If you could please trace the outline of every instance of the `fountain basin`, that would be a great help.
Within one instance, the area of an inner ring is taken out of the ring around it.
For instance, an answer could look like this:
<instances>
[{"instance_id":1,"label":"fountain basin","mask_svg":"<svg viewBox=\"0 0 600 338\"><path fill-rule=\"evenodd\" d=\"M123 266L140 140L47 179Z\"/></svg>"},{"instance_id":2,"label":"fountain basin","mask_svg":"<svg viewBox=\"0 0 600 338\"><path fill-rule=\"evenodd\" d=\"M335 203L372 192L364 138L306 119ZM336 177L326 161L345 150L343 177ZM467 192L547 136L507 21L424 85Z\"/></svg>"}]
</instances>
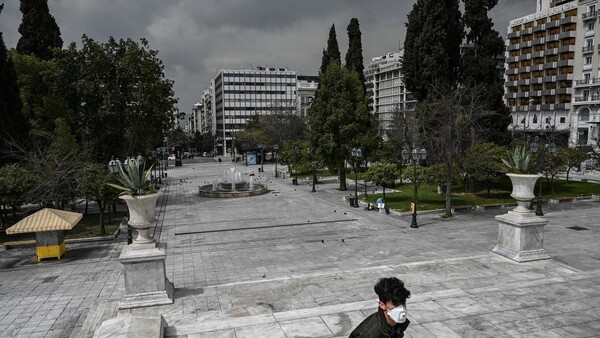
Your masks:
<instances>
[{"instance_id":1,"label":"fountain basin","mask_svg":"<svg viewBox=\"0 0 600 338\"><path fill-rule=\"evenodd\" d=\"M235 191L231 191L231 183L219 183L220 185L228 185L228 187L222 186L222 188L228 190L220 190L222 189L213 190L213 186L212 184L201 186L199 188L199 195L203 197L216 198L232 198L247 197L256 196L264 194L268 192L267 185L254 183L252 188L250 191L248 183L244 182L235 183Z\"/></svg>"}]
</instances>

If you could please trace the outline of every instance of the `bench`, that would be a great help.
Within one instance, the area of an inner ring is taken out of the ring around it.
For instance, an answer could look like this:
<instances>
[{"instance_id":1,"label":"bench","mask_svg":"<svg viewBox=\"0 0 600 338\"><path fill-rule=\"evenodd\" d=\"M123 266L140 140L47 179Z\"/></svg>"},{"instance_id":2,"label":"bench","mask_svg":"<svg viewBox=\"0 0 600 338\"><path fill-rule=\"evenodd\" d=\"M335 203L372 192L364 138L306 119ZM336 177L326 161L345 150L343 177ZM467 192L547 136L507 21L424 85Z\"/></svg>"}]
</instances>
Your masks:
<instances>
[{"instance_id":1,"label":"bench","mask_svg":"<svg viewBox=\"0 0 600 338\"><path fill-rule=\"evenodd\" d=\"M29 246L34 245L36 244L36 240L23 240L19 241L11 241L5 242L1 245L3 246L5 250L8 250L12 248L12 247L23 246Z\"/></svg>"}]
</instances>

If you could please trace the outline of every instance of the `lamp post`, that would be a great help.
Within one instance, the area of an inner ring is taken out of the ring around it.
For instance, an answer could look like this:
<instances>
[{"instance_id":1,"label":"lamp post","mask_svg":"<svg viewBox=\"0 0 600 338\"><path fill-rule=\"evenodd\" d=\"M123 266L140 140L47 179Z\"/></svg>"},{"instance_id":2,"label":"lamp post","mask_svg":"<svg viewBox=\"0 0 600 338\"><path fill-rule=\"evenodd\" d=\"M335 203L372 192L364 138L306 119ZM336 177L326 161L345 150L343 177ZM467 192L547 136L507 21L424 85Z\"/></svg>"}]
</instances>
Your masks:
<instances>
[{"instance_id":1,"label":"lamp post","mask_svg":"<svg viewBox=\"0 0 600 338\"><path fill-rule=\"evenodd\" d=\"M543 145L545 149L540 149L540 145L536 142L535 142L530 145L530 149L533 154L538 154L540 163L540 171L543 171L545 168L545 152L547 151L551 153L554 153L556 149L556 145L553 143ZM542 203L541 199L542 195L542 182L540 181L538 188L538 192L535 215L539 216L543 216Z\"/></svg>"},{"instance_id":2,"label":"lamp post","mask_svg":"<svg viewBox=\"0 0 600 338\"><path fill-rule=\"evenodd\" d=\"M413 180L412 178L414 189L413 199L412 216L412 220L410 226L412 228L418 228L417 219L418 188L421 182L417 179L417 172L416 168L417 164L420 160L426 160L427 156L427 152L425 149L421 149L420 151L415 148L414 147L410 153L406 147L402 152L402 158L406 161L412 162L413 166Z\"/></svg>"},{"instance_id":3,"label":"lamp post","mask_svg":"<svg viewBox=\"0 0 600 338\"><path fill-rule=\"evenodd\" d=\"M273 146L273 148L275 156L275 177L278 178L277 161L278 150L279 148L277 144Z\"/></svg>"},{"instance_id":4,"label":"lamp post","mask_svg":"<svg viewBox=\"0 0 600 338\"><path fill-rule=\"evenodd\" d=\"M357 186L358 171L356 165L357 160L359 160L362 156L362 150L359 148L353 148L351 151L351 155L353 159L353 165L355 173L355 194L354 207L358 207Z\"/></svg>"},{"instance_id":5,"label":"lamp post","mask_svg":"<svg viewBox=\"0 0 600 338\"><path fill-rule=\"evenodd\" d=\"M261 167L259 171L260 172L264 172L263 164L264 160L264 148L265 148L264 144L258 144L258 148L260 149L261 153Z\"/></svg>"},{"instance_id":6,"label":"lamp post","mask_svg":"<svg viewBox=\"0 0 600 338\"><path fill-rule=\"evenodd\" d=\"M310 157L311 165L312 181L312 188L311 192L316 192L315 187L317 182L315 170L316 168L316 164L314 158L314 149L310 148L308 150Z\"/></svg>"},{"instance_id":7,"label":"lamp post","mask_svg":"<svg viewBox=\"0 0 600 338\"><path fill-rule=\"evenodd\" d=\"M300 153L300 149L298 145L294 145L293 150L297 161L298 156ZM295 179L293 181L293 185L298 185L298 174L296 169Z\"/></svg>"}]
</instances>

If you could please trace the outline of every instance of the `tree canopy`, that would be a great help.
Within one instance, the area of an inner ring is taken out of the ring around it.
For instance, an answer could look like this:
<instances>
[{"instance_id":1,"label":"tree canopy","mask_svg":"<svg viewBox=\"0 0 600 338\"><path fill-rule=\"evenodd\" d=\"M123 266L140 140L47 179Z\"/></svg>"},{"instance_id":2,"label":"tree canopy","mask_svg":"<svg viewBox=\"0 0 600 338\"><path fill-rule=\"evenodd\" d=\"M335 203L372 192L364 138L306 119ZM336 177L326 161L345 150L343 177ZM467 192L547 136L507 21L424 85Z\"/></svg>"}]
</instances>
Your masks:
<instances>
[{"instance_id":1,"label":"tree canopy","mask_svg":"<svg viewBox=\"0 0 600 338\"><path fill-rule=\"evenodd\" d=\"M358 18L352 18L347 28L348 35L349 41L349 47L345 57L345 65L348 69L357 73L360 80L364 89L365 85L364 66L363 62L361 33Z\"/></svg>"},{"instance_id":2,"label":"tree canopy","mask_svg":"<svg viewBox=\"0 0 600 338\"><path fill-rule=\"evenodd\" d=\"M62 48L63 42L61 36L60 30L54 18L50 13L47 0L20 0L20 10L24 16L18 30L21 35L16 48L20 54L29 55L34 55L43 60L48 60L52 58L53 48Z\"/></svg>"},{"instance_id":3,"label":"tree canopy","mask_svg":"<svg viewBox=\"0 0 600 338\"><path fill-rule=\"evenodd\" d=\"M320 73L325 73L326 70L330 63L335 61L339 63L341 62L341 55L339 49L335 28L335 24L332 24L329 33L326 50L323 51L322 64L321 63Z\"/></svg>"},{"instance_id":4,"label":"tree canopy","mask_svg":"<svg viewBox=\"0 0 600 338\"><path fill-rule=\"evenodd\" d=\"M408 16L407 28L401 69L406 86L419 101L427 99L431 84L436 83L452 87L456 85L459 73L460 59L460 46L463 35L463 29L459 7L459 0L417 0Z\"/></svg>"},{"instance_id":5,"label":"tree canopy","mask_svg":"<svg viewBox=\"0 0 600 338\"><path fill-rule=\"evenodd\" d=\"M350 149L362 146L363 140L372 138L373 128L371 128L371 117L368 111L365 95L357 74L348 70L337 62L332 62L326 72L320 75L319 84L312 104L308 112L308 137L311 147L325 164L332 170L337 169L340 175L340 190L346 190L344 161L350 156Z\"/></svg>"}]
</instances>

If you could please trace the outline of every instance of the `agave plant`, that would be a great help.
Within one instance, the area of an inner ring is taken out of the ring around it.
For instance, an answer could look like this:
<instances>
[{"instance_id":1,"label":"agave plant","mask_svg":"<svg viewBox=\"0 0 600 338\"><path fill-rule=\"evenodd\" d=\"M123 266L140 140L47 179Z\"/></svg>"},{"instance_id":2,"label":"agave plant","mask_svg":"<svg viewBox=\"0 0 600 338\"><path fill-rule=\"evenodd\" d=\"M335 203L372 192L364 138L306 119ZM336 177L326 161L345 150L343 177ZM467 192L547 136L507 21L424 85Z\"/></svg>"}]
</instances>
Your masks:
<instances>
[{"instance_id":1,"label":"agave plant","mask_svg":"<svg viewBox=\"0 0 600 338\"><path fill-rule=\"evenodd\" d=\"M529 149L525 146L516 146L511 153L509 150L508 155L508 159L502 159L502 161L507 168L508 166L508 171L512 173L523 174L528 174L533 173L531 168L529 166L531 159L531 153Z\"/></svg>"},{"instance_id":2,"label":"agave plant","mask_svg":"<svg viewBox=\"0 0 600 338\"><path fill-rule=\"evenodd\" d=\"M144 171L144 161L128 160L128 172L125 171L120 163L118 166L118 173L116 177L120 184L115 184L109 183L107 184L122 191L120 195L125 195L140 196L155 193L156 189L151 180L151 174L152 166L146 171Z\"/></svg>"}]
</instances>

